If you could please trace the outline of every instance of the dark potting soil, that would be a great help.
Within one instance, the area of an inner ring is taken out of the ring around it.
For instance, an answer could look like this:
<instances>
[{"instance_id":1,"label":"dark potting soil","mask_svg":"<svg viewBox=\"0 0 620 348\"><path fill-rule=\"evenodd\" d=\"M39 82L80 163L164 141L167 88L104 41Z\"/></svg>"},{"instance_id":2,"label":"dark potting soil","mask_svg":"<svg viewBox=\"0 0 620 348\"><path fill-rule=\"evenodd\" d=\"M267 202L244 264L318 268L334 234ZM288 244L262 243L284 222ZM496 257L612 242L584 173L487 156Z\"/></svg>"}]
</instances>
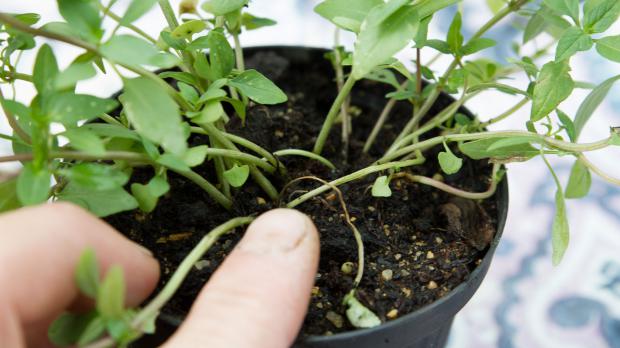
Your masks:
<instances>
[{"instance_id":1,"label":"dark potting soil","mask_svg":"<svg viewBox=\"0 0 620 348\"><path fill-rule=\"evenodd\" d=\"M393 195L389 198L375 198L369 193L376 174L341 187L350 213L364 240L366 256L365 273L358 291L359 299L385 322L402 316L439 299L465 280L482 258L486 245L494 233L496 210L494 199L479 202L457 199L433 188L399 179L392 182ZM253 105L249 107L245 127L235 116L227 126L228 131L242 136L272 151L290 148L311 150L324 118L336 94L333 70L321 51L313 50L272 48L247 50L247 65L264 73L289 95L288 103L274 106ZM213 228L234 217L261 213L276 206L256 184L249 182L241 189L234 192L235 208L231 211L224 210L192 182L170 172L171 190L159 203L155 211L149 214L136 211L110 216L107 221L134 240L151 249L161 263L162 275L160 286L165 283L181 261L203 236ZM321 247L320 267L308 312L301 335L327 335L353 329L346 319L342 298L350 290L355 274L344 274L341 267L344 262L357 262L357 250L353 234L343 219L341 207L333 192L328 192L297 207L311 217L320 231ZM347 161L342 154L339 125L334 127L323 154L337 166L338 170L332 171L315 161L297 157L280 158L288 170L288 178L269 177L279 190L293 178L310 175L330 180L369 165L389 146L411 115L411 107L405 102L398 103L369 155L362 154L361 148L386 101L384 96L391 90L385 85L370 81L360 81L352 92L353 129ZM226 255L232 250L243 233L237 231L222 238L205 256L199 267L194 268L176 295L164 309L164 313L181 317L187 313L197 294ZM467 190L479 192L488 189L491 167L484 161L474 161L462 156L465 160L462 169L455 175L442 175L446 183ZM436 158L441 146L426 152L427 163L405 170L430 177L441 173ZM304 181L295 184L283 195L285 201L317 186L316 182ZM207 162L194 170L215 182L212 162ZM137 169L134 173L134 181L147 182L153 174L152 169ZM430 116L449 104L451 100L444 95L433 108ZM191 136L191 145L209 144L205 136ZM458 148L452 150L459 156Z\"/></svg>"}]
</instances>

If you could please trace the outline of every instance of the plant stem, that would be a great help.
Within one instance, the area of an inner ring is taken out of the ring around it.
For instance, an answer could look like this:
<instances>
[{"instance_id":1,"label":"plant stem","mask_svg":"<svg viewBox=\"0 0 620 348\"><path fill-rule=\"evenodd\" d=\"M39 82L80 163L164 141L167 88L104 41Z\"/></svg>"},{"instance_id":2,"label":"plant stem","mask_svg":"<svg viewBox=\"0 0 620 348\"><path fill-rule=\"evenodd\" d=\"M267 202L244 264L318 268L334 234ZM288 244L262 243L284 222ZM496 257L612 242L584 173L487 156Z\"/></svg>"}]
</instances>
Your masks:
<instances>
[{"instance_id":1,"label":"plant stem","mask_svg":"<svg viewBox=\"0 0 620 348\"><path fill-rule=\"evenodd\" d=\"M124 25L126 24L121 24L123 26L133 31L140 36L154 44L158 41L139 28L132 24ZM104 7L101 3L98 3L100 10L105 10L107 15L115 21L120 24L121 20L122 18L116 14L111 11L108 7Z\"/></svg>"},{"instance_id":2,"label":"plant stem","mask_svg":"<svg viewBox=\"0 0 620 348\"><path fill-rule=\"evenodd\" d=\"M582 153L578 157L583 163L595 173L603 179L608 182L614 185L620 186L620 179L616 178L613 177L604 172L587 159Z\"/></svg>"},{"instance_id":3,"label":"plant stem","mask_svg":"<svg viewBox=\"0 0 620 348\"><path fill-rule=\"evenodd\" d=\"M274 155L282 157L283 156L290 156L290 155L307 157L318 161L322 163L328 167L333 170L336 168L332 162L323 157L312 152L307 151L299 149L285 149L274 152Z\"/></svg>"},{"instance_id":4,"label":"plant stem","mask_svg":"<svg viewBox=\"0 0 620 348\"><path fill-rule=\"evenodd\" d=\"M168 169L190 180L199 186L208 193L211 198L212 198L226 209L231 210L233 202L225 195L220 191L212 184L201 176L193 171L179 171L172 168Z\"/></svg>"},{"instance_id":5,"label":"plant stem","mask_svg":"<svg viewBox=\"0 0 620 348\"><path fill-rule=\"evenodd\" d=\"M167 0L158 0L158 3L161 10L168 24L170 30L172 31L178 27L179 23L176 17L176 15L169 1Z\"/></svg>"},{"instance_id":6,"label":"plant stem","mask_svg":"<svg viewBox=\"0 0 620 348\"><path fill-rule=\"evenodd\" d=\"M330 131L342 105L350 93L356 81L356 79L350 74L343 87L339 92L337 97L332 105L324 122L322 128L316 141L314 147L313 152L320 155L322 151Z\"/></svg>"},{"instance_id":7,"label":"plant stem","mask_svg":"<svg viewBox=\"0 0 620 348\"><path fill-rule=\"evenodd\" d=\"M241 71L245 71L245 65L243 51L240 41L239 33L237 32L232 34L234 42L234 46L236 63L237 69Z\"/></svg>"},{"instance_id":8,"label":"plant stem","mask_svg":"<svg viewBox=\"0 0 620 348\"><path fill-rule=\"evenodd\" d=\"M481 124L481 127L484 128L501 121L505 119L513 114L519 110L529 102L529 98L525 97L518 103L509 109L505 112Z\"/></svg>"},{"instance_id":9,"label":"plant stem","mask_svg":"<svg viewBox=\"0 0 620 348\"><path fill-rule=\"evenodd\" d=\"M382 164L374 165L367 167L332 181L327 185L323 185L295 199L287 204L287 208L293 208L310 199L329 190L332 186L336 186L360 179L368 175L385 170L397 168L402 168L420 164L424 162L424 158L418 158L410 160L386 163Z\"/></svg>"},{"instance_id":10,"label":"plant stem","mask_svg":"<svg viewBox=\"0 0 620 348\"><path fill-rule=\"evenodd\" d=\"M159 313L164 306L178 290L181 285L190 272L192 268L206 253L217 241L221 237L237 228L251 223L255 217L239 217L230 220L212 230L206 235L201 240L183 260L161 291L141 310L135 316L131 324L134 330L141 332L145 324ZM86 346L86 348L91 348L108 347L113 346L115 342L111 337L107 337Z\"/></svg>"},{"instance_id":11,"label":"plant stem","mask_svg":"<svg viewBox=\"0 0 620 348\"><path fill-rule=\"evenodd\" d=\"M363 150L364 153L368 153L375 140L389 116L397 101L395 98L391 98L386 104L382 111L364 145ZM404 82L407 83L407 81Z\"/></svg>"},{"instance_id":12,"label":"plant stem","mask_svg":"<svg viewBox=\"0 0 620 348\"><path fill-rule=\"evenodd\" d=\"M500 167L500 164L494 164L492 172L492 180L490 186L486 191L478 193L465 191L451 186L431 178L426 177L403 172L394 174L394 178L404 178L410 181L430 186L458 197L475 200L482 200L491 197L495 192L497 188L497 181L495 177Z\"/></svg>"},{"instance_id":13,"label":"plant stem","mask_svg":"<svg viewBox=\"0 0 620 348\"><path fill-rule=\"evenodd\" d=\"M349 139L351 132L351 120L348 112L350 105L350 98L348 95L340 109L341 127L342 153L345 159L348 157ZM339 37L340 29L336 28L334 36L334 42L335 44L333 50L334 55L333 66L336 76L337 87L339 92L342 90L345 82L344 73L342 65L342 59L339 48Z\"/></svg>"},{"instance_id":14,"label":"plant stem","mask_svg":"<svg viewBox=\"0 0 620 348\"><path fill-rule=\"evenodd\" d=\"M0 78L4 80L9 82L15 80L20 80L28 82L32 82L32 76L27 74L15 72L7 71L0 71Z\"/></svg>"},{"instance_id":15,"label":"plant stem","mask_svg":"<svg viewBox=\"0 0 620 348\"><path fill-rule=\"evenodd\" d=\"M31 142L31 138L29 134L20 126L18 121L16 117L5 107L4 103L5 99L1 89L0 90L0 104L2 104L2 109L9 125L13 130L15 134L19 136L22 140L28 144L32 143Z\"/></svg>"},{"instance_id":16,"label":"plant stem","mask_svg":"<svg viewBox=\"0 0 620 348\"><path fill-rule=\"evenodd\" d=\"M593 151L608 147L609 137L599 141L591 143L577 144L558 140L554 138L525 131L490 131L488 132L483 132L463 134L451 134L440 136L416 143L400 149L390 154L385 156L375 163L379 164L386 163L417 150L423 151L445 142L458 141L468 141L493 138L516 137L528 137L533 142L545 145L554 148L569 152L577 153Z\"/></svg>"}]
</instances>

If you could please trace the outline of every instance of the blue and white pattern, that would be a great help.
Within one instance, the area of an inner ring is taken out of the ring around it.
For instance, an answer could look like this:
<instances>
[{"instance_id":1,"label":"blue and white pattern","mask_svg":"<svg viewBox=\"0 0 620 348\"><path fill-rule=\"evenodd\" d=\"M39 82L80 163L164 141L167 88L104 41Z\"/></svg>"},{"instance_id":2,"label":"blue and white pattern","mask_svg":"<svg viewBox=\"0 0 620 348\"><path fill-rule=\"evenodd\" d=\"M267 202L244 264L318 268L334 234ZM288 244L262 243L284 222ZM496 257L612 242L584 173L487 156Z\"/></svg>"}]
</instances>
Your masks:
<instances>
[{"instance_id":1,"label":"blue and white pattern","mask_svg":"<svg viewBox=\"0 0 620 348\"><path fill-rule=\"evenodd\" d=\"M456 319L448 348L576 347L620 347L620 190L595 177L590 195L585 199L567 202L571 228L571 243L561 266L551 267L550 233L554 210L554 184L543 163L536 159L526 163L509 165L510 195L510 211L504 236L488 275L479 291ZM253 0L252 14L276 19L280 25L244 34L242 40L245 45L283 44L329 47L333 44L334 30L330 24L312 12L317 0ZM620 87L616 86L586 128L581 139L587 142L607 137L610 126L620 126ZM620 72L620 66L587 53L573 58L573 76L579 80L597 83ZM468 103L469 108L485 119L501 113L516 102L511 96L486 93ZM484 0L464 0L464 32L470 34L491 15ZM54 1L16 2L3 0L2 11L32 11L43 12L45 20L59 19ZM507 20L488 34L501 44L491 52L497 57L509 55L511 42L520 40L519 34ZM616 148L591 155L591 160L608 173L620 177L620 150ZM80 90L104 96L119 88L119 81L101 83L99 78L80 85ZM442 38L450 23L452 14L446 11L437 16L430 36ZM529 113L527 107L503 124L502 128L523 129ZM571 163L571 158L559 158L552 161L563 183L567 180ZM161 15L155 10L139 22L155 35ZM562 109L573 116L587 90L577 92L578 97L562 105ZM54 44L59 54L75 55L76 51L64 45ZM343 33L341 42L351 47L353 38ZM34 57L30 54L24 57L24 68L31 66ZM524 87L528 84L524 77L518 77L514 82ZM8 144L0 139L0 151L7 154ZM398 57L411 58L411 52L405 52ZM620 27L609 30L613 34L620 34ZM430 58L434 53L424 50L424 57ZM0 130L5 131L8 126L0 121ZM439 61L436 67L440 68L446 61ZM24 91L26 85L21 84L17 87ZM25 100L33 95L28 91Z\"/></svg>"}]
</instances>

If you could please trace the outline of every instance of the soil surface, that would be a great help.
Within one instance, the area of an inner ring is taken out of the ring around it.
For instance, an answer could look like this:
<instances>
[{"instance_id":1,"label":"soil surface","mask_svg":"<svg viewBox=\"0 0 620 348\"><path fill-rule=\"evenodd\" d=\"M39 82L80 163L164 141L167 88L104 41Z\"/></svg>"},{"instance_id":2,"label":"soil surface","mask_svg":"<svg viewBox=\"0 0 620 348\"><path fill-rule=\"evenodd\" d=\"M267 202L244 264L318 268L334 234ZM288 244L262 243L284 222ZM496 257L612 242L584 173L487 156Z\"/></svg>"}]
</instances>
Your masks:
<instances>
[{"instance_id":1,"label":"soil surface","mask_svg":"<svg viewBox=\"0 0 620 348\"><path fill-rule=\"evenodd\" d=\"M341 186L349 211L364 240L366 255L365 273L358 292L358 298L384 321L393 320L439 299L465 280L484 256L488 236L494 233L496 210L494 198L481 203L456 199L436 189L399 179L392 182L392 198L375 198L369 193L376 174L362 180ZM290 96L287 103L274 106L250 106L244 127L235 116L227 126L228 131L243 136L271 151L289 148L311 149L336 92L331 65L320 51L272 50L248 50L247 66L263 72ZM145 214L139 211L118 214L107 219L111 224L154 252L161 264L163 284L187 254L208 231L233 217L258 214L276 206L257 185L250 182L234 193L235 207L233 211L223 210L192 182L170 173L171 189L153 213ZM343 219L342 210L334 194L329 192L297 208L311 216L320 232L321 244L320 267L307 316L300 335L327 335L353 329L346 319L342 298L350 289L355 275L342 272L343 262L357 262L357 250L353 234ZM400 101L369 155L362 154L361 148L386 101L384 96L391 90L385 85L369 81L360 81L351 95L355 116L348 160L342 156L339 126L334 127L323 154L338 166L338 170L332 171L316 161L295 157L280 158L290 173L288 178L269 177L281 189L290 179L311 174L328 181L369 165L388 147L411 115L411 106ZM164 313L184 317L195 297L225 256L232 250L242 234L237 231L221 239L193 270L176 295L164 309ZM491 169L485 161L472 161L461 155L464 159L463 168L455 175L442 175L446 183L466 190L486 191ZM439 147L425 153L427 160L425 165L407 169L412 173L432 177L440 172L435 154L443 150ZM284 201L317 186L316 182L305 181L296 184L285 193ZM215 182L212 160L194 170ZM137 169L134 174L134 181L147 182L153 174L152 169ZM437 103L430 114L449 104L452 100L445 95ZM208 144L207 137L195 136L190 139L193 145ZM480 243L480 235L486 233L485 243Z\"/></svg>"}]
</instances>

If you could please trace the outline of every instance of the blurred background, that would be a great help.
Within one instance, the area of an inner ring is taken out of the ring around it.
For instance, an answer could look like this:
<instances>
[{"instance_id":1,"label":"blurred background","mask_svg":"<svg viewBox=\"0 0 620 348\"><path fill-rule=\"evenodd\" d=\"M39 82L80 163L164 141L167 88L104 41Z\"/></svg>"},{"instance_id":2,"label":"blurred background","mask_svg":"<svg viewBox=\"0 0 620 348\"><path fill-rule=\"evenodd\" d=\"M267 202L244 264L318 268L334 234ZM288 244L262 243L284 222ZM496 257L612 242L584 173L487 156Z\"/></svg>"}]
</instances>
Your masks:
<instances>
[{"instance_id":1,"label":"blurred background","mask_svg":"<svg viewBox=\"0 0 620 348\"><path fill-rule=\"evenodd\" d=\"M620 347L620 188L612 186L594 175L590 194L586 199L567 201L571 233L570 246L560 266L551 266L550 232L553 218L555 185L542 160L537 158L528 162L509 165L510 209L504 235L487 277L471 302L459 313L453 327L448 348L519 347ZM242 43L247 46L282 44L321 47L332 47L334 40L334 27L313 12L317 0L252 0L251 14L275 19L279 25L242 34ZM581 140L587 142L608 137L610 126L620 126L620 83L610 93L584 130ZM597 84L610 77L620 74L620 66L590 53L581 53L572 59L573 79ZM499 42L497 47L483 51L483 55L505 62L508 57L517 58L511 48L513 42L520 42L522 34L516 27L523 24L523 17L514 16L497 25L487 36ZM499 115L517 102L512 96L489 92L472 99L467 106L484 120ZM42 15L42 23L61 19L53 0L0 0L0 12L36 12ZM485 0L463 0L464 36L470 35L492 15ZM100 76L78 84L78 90L107 98L122 85L114 75ZM589 159L612 176L620 177L620 147L587 155ZM156 37L165 20L157 8L135 24ZM444 38L455 9L446 9L436 16L429 37ZM525 121L529 119L529 105L494 129L525 129ZM63 69L80 51L67 45L51 42ZM589 90L577 90L571 99L560 108L572 117ZM568 179L572 158L553 158L552 163L564 184ZM28 83L16 82L17 100L29 101L35 93ZM22 58L18 70L31 73L35 51L28 51ZM0 156L11 153L10 143L0 139ZM522 73L514 77L514 82L524 89L528 82ZM406 50L398 56L409 64L414 50ZM353 38L342 32L341 43L351 48ZM424 48L421 60L428 61L436 52ZM0 117L0 132L7 133L9 129L4 117ZM128 1L120 0L114 8L116 12L122 12ZM432 66L438 72L448 64L441 60ZM17 170L15 164L2 164L0 170ZM13 96L13 90L2 84L4 95ZM620 35L620 26L609 30L610 35ZM541 47L549 40L543 36L537 43ZM176 9L179 1L171 0Z\"/></svg>"}]
</instances>

